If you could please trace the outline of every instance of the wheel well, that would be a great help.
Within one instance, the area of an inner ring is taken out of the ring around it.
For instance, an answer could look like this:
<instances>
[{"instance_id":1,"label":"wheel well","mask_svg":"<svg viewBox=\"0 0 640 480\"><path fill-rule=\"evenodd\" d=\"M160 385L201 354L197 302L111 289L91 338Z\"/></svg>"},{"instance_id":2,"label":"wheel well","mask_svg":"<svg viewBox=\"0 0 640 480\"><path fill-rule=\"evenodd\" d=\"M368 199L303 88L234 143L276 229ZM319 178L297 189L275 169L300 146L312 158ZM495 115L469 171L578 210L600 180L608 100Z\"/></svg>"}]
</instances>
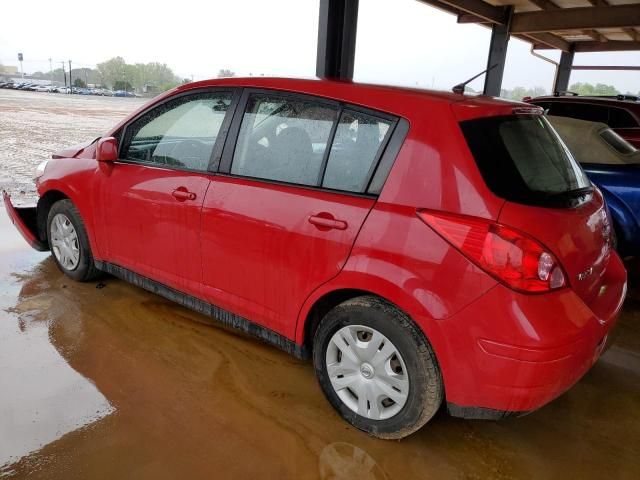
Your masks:
<instances>
[{"instance_id":1,"label":"wheel well","mask_svg":"<svg viewBox=\"0 0 640 480\"><path fill-rule=\"evenodd\" d=\"M50 190L43 195L39 200L37 206L37 218L38 236L41 241L46 242L48 241L47 236L47 220L49 212L53 204L62 199L69 199L66 195L59 191L55 190Z\"/></svg>"},{"instance_id":2,"label":"wheel well","mask_svg":"<svg viewBox=\"0 0 640 480\"><path fill-rule=\"evenodd\" d=\"M318 326L323 317L332 309L339 304L351 299L364 295L376 295L367 291L355 289L342 289L329 292L315 302L308 314L305 321L303 343L306 351L311 354L313 347L313 339Z\"/></svg>"}]
</instances>

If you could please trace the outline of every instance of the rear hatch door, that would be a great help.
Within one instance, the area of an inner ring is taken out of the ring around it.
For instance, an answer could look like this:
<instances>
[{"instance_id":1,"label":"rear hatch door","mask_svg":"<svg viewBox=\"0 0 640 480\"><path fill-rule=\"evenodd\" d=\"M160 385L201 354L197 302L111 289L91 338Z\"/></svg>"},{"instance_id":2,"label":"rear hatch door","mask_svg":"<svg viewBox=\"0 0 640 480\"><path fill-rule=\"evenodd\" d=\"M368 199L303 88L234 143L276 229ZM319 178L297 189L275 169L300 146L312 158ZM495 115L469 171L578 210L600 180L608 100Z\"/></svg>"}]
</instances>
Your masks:
<instances>
[{"instance_id":1,"label":"rear hatch door","mask_svg":"<svg viewBox=\"0 0 640 480\"><path fill-rule=\"evenodd\" d=\"M532 113L520 114L512 113L471 119L460 123L469 147L486 183L493 193L506 200L498 219L500 223L520 230L534 237L555 254L565 271L569 285L588 305L598 296L612 251L611 227L602 195L592 184L551 125L543 115Z\"/></svg>"}]
</instances>

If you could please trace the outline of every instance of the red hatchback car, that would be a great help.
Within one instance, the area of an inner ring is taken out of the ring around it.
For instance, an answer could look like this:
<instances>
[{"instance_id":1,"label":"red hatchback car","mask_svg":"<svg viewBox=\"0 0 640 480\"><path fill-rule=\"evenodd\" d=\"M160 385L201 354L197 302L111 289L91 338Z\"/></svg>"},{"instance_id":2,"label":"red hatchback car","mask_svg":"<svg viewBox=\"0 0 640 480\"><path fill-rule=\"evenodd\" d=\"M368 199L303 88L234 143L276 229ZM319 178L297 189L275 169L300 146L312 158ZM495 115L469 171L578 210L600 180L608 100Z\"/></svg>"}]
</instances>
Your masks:
<instances>
[{"instance_id":1,"label":"red hatchback car","mask_svg":"<svg viewBox=\"0 0 640 480\"><path fill-rule=\"evenodd\" d=\"M612 245L611 227L602 195L590 182L537 107L485 98L378 86L311 80L237 78L185 84L153 100L98 140L59 152L38 169L37 187L40 197L36 208L14 208L5 193L6 207L16 226L35 249L50 249L60 269L74 280L87 281L104 271L187 306L301 357L312 357L319 383L330 403L350 424L380 438L401 438L417 430L435 414L444 400L450 414L468 418L501 418L535 410L565 392L591 367L602 351L625 296L626 272Z\"/></svg>"}]
</instances>

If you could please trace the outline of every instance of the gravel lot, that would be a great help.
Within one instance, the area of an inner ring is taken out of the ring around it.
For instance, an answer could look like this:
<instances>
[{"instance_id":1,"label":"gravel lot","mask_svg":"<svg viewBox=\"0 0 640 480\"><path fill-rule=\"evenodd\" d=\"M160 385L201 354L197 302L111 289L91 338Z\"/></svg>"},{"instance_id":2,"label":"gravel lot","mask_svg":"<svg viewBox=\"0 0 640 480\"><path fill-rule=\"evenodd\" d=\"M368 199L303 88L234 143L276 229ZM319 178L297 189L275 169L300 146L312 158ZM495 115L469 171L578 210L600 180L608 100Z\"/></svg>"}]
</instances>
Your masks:
<instances>
[{"instance_id":1,"label":"gravel lot","mask_svg":"<svg viewBox=\"0 0 640 480\"><path fill-rule=\"evenodd\" d=\"M18 203L28 203L35 195L33 176L36 166L58 149L87 141L100 136L124 117L148 100L146 99L85 96L19 91L0 89L0 188L9 191Z\"/></svg>"}]
</instances>

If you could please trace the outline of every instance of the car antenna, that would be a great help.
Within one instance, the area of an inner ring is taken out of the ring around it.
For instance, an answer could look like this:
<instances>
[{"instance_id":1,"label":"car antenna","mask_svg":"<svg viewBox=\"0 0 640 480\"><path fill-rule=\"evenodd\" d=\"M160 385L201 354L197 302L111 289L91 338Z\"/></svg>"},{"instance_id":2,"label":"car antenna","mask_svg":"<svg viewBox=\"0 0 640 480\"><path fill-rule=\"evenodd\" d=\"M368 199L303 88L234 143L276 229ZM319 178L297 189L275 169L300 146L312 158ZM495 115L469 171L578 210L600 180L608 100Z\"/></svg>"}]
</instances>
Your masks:
<instances>
[{"instance_id":1,"label":"car antenna","mask_svg":"<svg viewBox=\"0 0 640 480\"><path fill-rule=\"evenodd\" d=\"M498 66L498 63L497 63L490 66L486 69L465 81L456 85L452 88L453 93L459 94L463 94L465 89L466 85L477 78L493 69Z\"/></svg>"}]
</instances>

